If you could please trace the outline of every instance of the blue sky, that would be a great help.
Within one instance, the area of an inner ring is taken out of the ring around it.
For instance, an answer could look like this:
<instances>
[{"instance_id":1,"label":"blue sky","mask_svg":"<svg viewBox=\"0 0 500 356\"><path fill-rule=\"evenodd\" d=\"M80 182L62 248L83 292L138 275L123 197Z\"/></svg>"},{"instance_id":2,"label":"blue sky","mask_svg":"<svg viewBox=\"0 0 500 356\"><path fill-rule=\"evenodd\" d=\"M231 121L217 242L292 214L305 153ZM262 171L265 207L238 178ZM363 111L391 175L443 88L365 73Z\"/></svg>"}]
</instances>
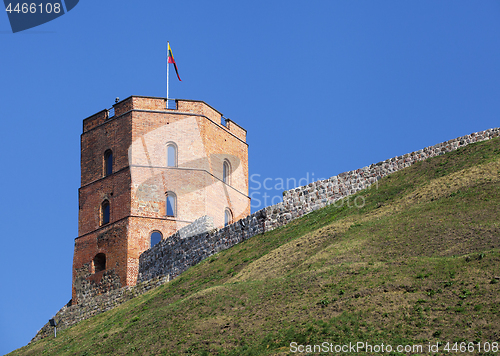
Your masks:
<instances>
[{"instance_id":1,"label":"blue sky","mask_svg":"<svg viewBox=\"0 0 500 356\"><path fill-rule=\"evenodd\" d=\"M248 130L251 189L254 209L264 207L264 193L268 206L282 191L260 187L267 177L266 187L273 188L281 179L307 182L355 169L456 137L500 125L500 1L252 1L126 1L81 1L73 10L49 23L12 35L6 12L0 15L0 157L2 164L0 179L0 266L3 271L0 298L0 355L26 344L52 315L71 298L71 273L74 239L77 235L81 120L113 104L115 97L125 98L131 95L165 96L166 43L169 39L183 82L171 77L170 97L203 100Z\"/></svg>"}]
</instances>

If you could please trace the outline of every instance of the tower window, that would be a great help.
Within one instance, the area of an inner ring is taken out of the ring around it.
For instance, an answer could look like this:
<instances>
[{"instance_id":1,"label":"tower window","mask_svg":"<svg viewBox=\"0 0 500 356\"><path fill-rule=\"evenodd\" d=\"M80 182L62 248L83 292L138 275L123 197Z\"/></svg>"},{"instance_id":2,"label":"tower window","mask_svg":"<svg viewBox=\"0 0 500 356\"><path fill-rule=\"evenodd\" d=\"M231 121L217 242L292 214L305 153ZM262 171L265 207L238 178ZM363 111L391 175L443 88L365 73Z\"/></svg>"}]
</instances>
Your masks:
<instances>
[{"instance_id":1,"label":"tower window","mask_svg":"<svg viewBox=\"0 0 500 356\"><path fill-rule=\"evenodd\" d=\"M167 144L167 167L177 167L177 147L175 143L172 142Z\"/></svg>"},{"instance_id":2,"label":"tower window","mask_svg":"<svg viewBox=\"0 0 500 356\"><path fill-rule=\"evenodd\" d=\"M224 160L223 165L223 182L227 184L230 184L230 180L229 178L231 173L230 170L230 165L228 160Z\"/></svg>"},{"instance_id":3,"label":"tower window","mask_svg":"<svg viewBox=\"0 0 500 356\"><path fill-rule=\"evenodd\" d=\"M167 192L166 197L166 215L169 216L174 217L176 216L177 200L176 194L172 192Z\"/></svg>"},{"instance_id":4,"label":"tower window","mask_svg":"<svg viewBox=\"0 0 500 356\"><path fill-rule=\"evenodd\" d=\"M104 154L104 176L108 176L112 174L113 172L113 155L111 150L106 150Z\"/></svg>"},{"instance_id":5,"label":"tower window","mask_svg":"<svg viewBox=\"0 0 500 356\"><path fill-rule=\"evenodd\" d=\"M96 273L102 271L106 269L106 257L104 253L99 253L94 257L93 262L93 267L94 273Z\"/></svg>"},{"instance_id":6,"label":"tower window","mask_svg":"<svg viewBox=\"0 0 500 356\"><path fill-rule=\"evenodd\" d=\"M162 235L159 231L155 231L151 233L150 240L150 247L152 247L156 244L160 242L162 239Z\"/></svg>"},{"instance_id":7,"label":"tower window","mask_svg":"<svg viewBox=\"0 0 500 356\"><path fill-rule=\"evenodd\" d=\"M101 225L104 225L109 223L110 221L110 204L108 200L105 200L101 205Z\"/></svg>"},{"instance_id":8,"label":"tower window","mask_svg":"<svg viewBox=\"0 0 500 356\"><path fill-rule=\"evenodd\" d=\"M224 227L225 227L232 223L232 214L230 210L230 209L226 208L224 214Z\"/></svg>"}]
</instances>

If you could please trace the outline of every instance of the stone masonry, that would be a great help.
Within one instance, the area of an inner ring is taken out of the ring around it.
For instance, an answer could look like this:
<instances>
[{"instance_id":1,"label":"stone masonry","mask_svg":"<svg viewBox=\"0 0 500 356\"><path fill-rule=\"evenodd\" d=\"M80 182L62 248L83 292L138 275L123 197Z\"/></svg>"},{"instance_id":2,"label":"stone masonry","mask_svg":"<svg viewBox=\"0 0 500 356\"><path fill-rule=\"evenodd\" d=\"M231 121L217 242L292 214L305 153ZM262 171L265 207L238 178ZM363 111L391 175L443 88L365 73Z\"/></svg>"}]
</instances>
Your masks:
<instances>
[{"instance_id":1,"label":"stone masonry","mask_svg":"<svg viewBox=\"0 0 500 356\"><path fill-rule=\"evenodd\" d=\"M208 232L214 230L214 221L212 216L206 215L199 218L192 223L178 230L178 233L181 238L186 238Z\"/></svg>"},{"instance_id":2,"label":"stone masonry","mask_svg":"<svg viewBox=\"0 0 500 356\"><path fill-rule=\"evenodd\" d=\"M155 278L167 275L172 279L180 274L190 267L198 263L204 259L222 250L228 249L238 243L258 234L263 233L265 224L266 214L266 210L261 210L221 229L184 238L178 232L168 238L161 241L150 249L144 252L140 257L138 282L143 282Z\"/></svg>"},{"instance_id":3,"label":"stone masonry","mask_svg":"<svg viewBox=\"0 0 500 356\"><path fill-rule=\"evenodd\" d=\"M97 295L92 298L87 298L79 304L73 305L70 302L58 311L54 317L57 322L57 329L61 331L79 322L101 313L112 309L140 295L169 281L168 275L160 278L152 279L146 282L135 285L113 290L103 294ZM48 322L38 332L34 338L29 343L45 338L54 334L53 328Z\"/></svg>"}]
</instances>

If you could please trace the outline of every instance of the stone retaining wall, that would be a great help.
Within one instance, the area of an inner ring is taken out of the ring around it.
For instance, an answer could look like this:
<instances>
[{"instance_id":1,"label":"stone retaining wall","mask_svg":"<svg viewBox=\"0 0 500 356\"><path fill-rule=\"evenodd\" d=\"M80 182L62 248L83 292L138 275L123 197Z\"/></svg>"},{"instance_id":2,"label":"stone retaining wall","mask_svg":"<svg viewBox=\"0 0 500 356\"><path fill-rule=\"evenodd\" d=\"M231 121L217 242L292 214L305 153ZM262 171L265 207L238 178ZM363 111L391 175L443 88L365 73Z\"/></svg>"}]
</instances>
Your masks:
<instances>
[{"instance_id":1,"label":"stone retaining wall","mask_svg":"<svg viewBox=\"0 0 500 356\"><path fill-rule=\"evenodd\" d=\"M253 236L264 232L265 214L265 210L263 209L219 230L213 230L209 232L183 238L179 232L161 241L148 250L141 254L139 261L139 272L138 281L141 282L164 275L168 275L173 279L190 267L198 263L204 259L220 251L228 248Z\"/></svg>"},{"instance_id":2,"label":"stone retaining wall","mask_svg":"<svg viewBox=\"0 0 500 356\"><path fill-rule=\"evenodd\" d=\"M57 312L54 318L57 323L57 329L61 331L79 322L101 313L112 309L138 296L143 294L152 289L169 281L169 276L161 276L163 277L151 279L146 282L137 284L136 286L126 287L110 291L84 300L75 305L71 305L71 301ZM47 322L38 332L34 338L29 343L33 342L54 334L53 328Z\"/></svg>"},{"instance_id":3,"label":"stone retaining wall","mask_svg":"<svg viewBox=\"0 0 500 356\"><path fill-rule=\"evenodd\" d=\"M179 234L181 238L185 238L204 233L210 231L214 229L214 219L210 216L206 215L197 219L190 224L178 230Z\"/></svg>"}]
</instances>

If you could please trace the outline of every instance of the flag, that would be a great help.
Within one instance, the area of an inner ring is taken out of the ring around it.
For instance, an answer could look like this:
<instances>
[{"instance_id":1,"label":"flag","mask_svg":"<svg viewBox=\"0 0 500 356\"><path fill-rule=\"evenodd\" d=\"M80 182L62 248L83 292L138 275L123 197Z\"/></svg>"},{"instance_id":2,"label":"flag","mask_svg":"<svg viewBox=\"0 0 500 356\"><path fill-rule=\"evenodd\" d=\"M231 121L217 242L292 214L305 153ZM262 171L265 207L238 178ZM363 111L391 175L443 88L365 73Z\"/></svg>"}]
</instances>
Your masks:
<instances>
[{"instance_id":1,"label":"flag","mask_svg":"<svg viewBox=\"0 0 500 356\"><path fill-rule=\"evenodd\" d=\"M181 80L178 73L178 69L175 61L169 44L168 45L168 58L167 63L172 63L174 66L177 76L179 80L180 82Z\"/></svg>"}]
</instances>

